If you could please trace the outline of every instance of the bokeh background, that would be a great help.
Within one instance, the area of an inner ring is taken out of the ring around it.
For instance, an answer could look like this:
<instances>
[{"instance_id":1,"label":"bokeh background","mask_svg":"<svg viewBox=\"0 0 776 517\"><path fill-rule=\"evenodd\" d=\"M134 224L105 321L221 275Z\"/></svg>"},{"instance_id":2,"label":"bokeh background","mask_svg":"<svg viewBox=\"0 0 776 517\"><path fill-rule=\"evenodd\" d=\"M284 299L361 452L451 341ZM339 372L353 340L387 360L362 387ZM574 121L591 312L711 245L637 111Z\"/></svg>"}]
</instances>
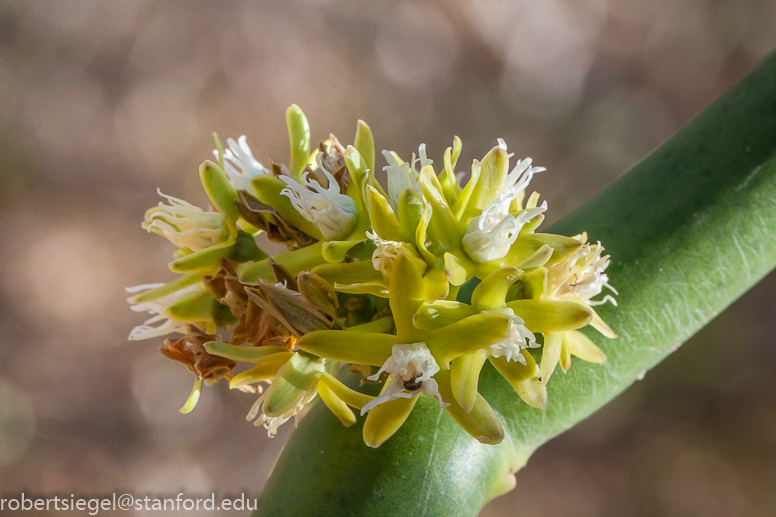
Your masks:
<instances>
[{"instance_id":1,"label":"bokeh background","mask_svg":"<svg viewBox=\"0 0 776 517\"><path fill-rule=\"evenodd\" d=\"M206 390L196 411L186 417L177 412L191 388L191 374L157 353L161 340L127 342L128 331L144 319L126 308L124 286L171 279L166 266L172 246L139 228L144 210L158 202L155 189L204 205L196 168L212 151L211 131L235 138L244 133L259 161L287 161L284 108L296 102L307 112L315 142L333 133L349 143L359 117L369 122L380 145L407 155L422 141L437 160L456 134L464 139L463 164L483 155L500 135L515 152L549 168L533 182L550 204L549 223L574 209L674 132L776 47L775 0L590 0L398 2L296 1L292 2L114 1L0 1L0 495L32 494L177 493L259 494L273 462L292 429L288 424L273 441L243 419L254 397L219 386ZM775 275L770 276L643 380L596 415L541 449L517 476L517 489L485 507L482 516L610 516L776 516L776 418Z\"/></svg>"}]
</instances>

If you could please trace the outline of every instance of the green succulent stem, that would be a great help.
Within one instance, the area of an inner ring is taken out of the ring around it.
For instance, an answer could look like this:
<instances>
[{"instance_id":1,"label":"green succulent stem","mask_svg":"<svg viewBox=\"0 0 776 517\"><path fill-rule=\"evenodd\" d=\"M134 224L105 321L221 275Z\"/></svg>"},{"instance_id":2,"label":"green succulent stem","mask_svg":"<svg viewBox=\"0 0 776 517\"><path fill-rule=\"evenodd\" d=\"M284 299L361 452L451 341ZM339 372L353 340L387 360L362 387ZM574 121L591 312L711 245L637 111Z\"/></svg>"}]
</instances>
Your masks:
<instances>
[{"instance_id":1,"label":"green succulent stem","mask_svg":"<svg viewBox=\"0 0 776 517\"><path fill-rule=\"evenodd\" d=\"M336 417L319 404L303 421L282 453L263 492L255 516L475 516L488 500L510 489L514 480L510 474L522 467L536 448L584 419L633 383L643 372L655 366L775 267L776 257L776 53L612 185L554 226L552 232L570 236L586 230L592 241L602 240L613 261L608 273L619 290L619 307L601 306L599 312L620 337L609 341L592 331L584 331L608 356L603 366L578 362L568 376L557 372L548 386L550 403L541 411L521 402L510 385L486 362L479 384L480 391L501 418L506 436L500 446L483 445L466 433L430 397L421 397L404 426L377 450L363 444L361 423L344 429Z\"/></svg>"}]
</instances>

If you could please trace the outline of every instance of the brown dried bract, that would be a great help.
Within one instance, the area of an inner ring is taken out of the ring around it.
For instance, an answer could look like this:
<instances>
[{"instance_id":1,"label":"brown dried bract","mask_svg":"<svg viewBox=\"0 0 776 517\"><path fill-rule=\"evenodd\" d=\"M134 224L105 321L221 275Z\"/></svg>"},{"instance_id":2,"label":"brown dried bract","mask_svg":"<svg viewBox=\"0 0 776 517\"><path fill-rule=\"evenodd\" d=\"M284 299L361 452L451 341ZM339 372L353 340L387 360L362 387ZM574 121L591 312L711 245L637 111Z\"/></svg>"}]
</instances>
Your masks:
<instances>
[{"instance_id":1,"label":"brown dried bract","mask_svg":"<svg viewBox=\"0 0 776 517\"><path fill-rule=\"evenodd\" d=\"M279 321L297 337L310 332L330 328L332 324L332 319L322 313L296 291L292 291L281 284L273 284L262 280L255 286L245 288L252 302Z\"/></svg>"},{"instance_id":2,"label":"brown dried bract","mask_svg":"<svg viewBox=\"0 0 776 517\"><path fill-rule=\"evenodd\" d=\"M243 219L255 227L264 231L269 239L273 242L285 244L291 250L302 248L314 243L315 239L290 224L272 207L263 203L245 190L239 190L237 206Z\"/></svg>"},{"instance_id":3,"label":"brown dried bract","mask_svg":"<svg viewBox=\"0 0 776 517\"><path fill-rule=\"evenodd\" d=\"M341 193L345 193L347 189L349 178L344 157L345 148L339 141L335 135L330 134L328 144L322 141L319 145L319 150L323 155L321 160L323 165L334 177L337 181L339 185ZM324 180L322 178L319 183Z\"/></svg>"},{"instance_id":4,"label":"brown dried bract","mask_svg":"<svg viewBox=\"0 0 776 517\"><path fill-rule=\"evenodd\" d=\"M218 336L208 334L192 325L187 325L187 335L177 339L170 338L165 340L164 347L160 348L160 352L169 359L182 364L199 379L207 381L217 381L223 378L231 379L236 363L229 359L208 353L204 346L207 342L220 340Z\"/></svg>"}]
</instances>

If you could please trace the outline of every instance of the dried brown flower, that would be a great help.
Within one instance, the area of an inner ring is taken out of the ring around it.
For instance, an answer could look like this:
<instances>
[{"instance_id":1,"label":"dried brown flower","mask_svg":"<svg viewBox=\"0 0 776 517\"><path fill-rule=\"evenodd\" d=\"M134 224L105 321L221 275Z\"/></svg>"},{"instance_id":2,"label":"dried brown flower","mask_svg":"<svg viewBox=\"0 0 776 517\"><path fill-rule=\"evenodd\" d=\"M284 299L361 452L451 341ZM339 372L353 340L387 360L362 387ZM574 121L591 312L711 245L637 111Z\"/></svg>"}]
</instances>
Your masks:
<instances>
[{"instance_id":1,"label":"dried brown flower","mask_svg":"<svg viewBox=\"0 0 776 517\"><path fill-rule=\"evenodd\" d=\"M187 335L176 339L170 338L165 340L164 347L160 348L160 352L169 359L182 364L199 379L212 382L218 381L222 378L231 379L236 363L229 359L208 353L204 346L207 342L220 340L218 336L205 333L193 325L187 325Z\"/></svg>"}]
</instances>

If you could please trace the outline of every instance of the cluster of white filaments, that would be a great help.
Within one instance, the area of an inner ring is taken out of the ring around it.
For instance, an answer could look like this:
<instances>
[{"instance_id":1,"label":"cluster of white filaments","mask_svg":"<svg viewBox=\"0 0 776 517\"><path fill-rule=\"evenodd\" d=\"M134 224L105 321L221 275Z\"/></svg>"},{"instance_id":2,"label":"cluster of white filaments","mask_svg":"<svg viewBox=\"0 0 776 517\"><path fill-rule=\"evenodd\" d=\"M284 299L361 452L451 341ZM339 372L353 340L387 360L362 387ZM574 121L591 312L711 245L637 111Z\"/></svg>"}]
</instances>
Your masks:
<instances>
[{"instance_id":1,"label":"cluster of white filaments","mask_svg":"<svg viewBox=\"0 0 776 517\"><path fill-rule=\"evenodd\" d=\"M444 402L438 390L438 384L432 377L441 370L433 356L425 344L421 342L407 345L393 345L391 357L386 361L376 374L367 378L376 382L384 371L390 375L383 393L364 406L361 411L362 415L380 404L401 398L414 398L421 392L428 396L436 397L441 408L451 405Z\"/></svg>"},{"instance_id":2,"label":"cluster of white filaments","mask_svg":"<svg viewBox=\"0 0 776 517\"><path fill-rule=\"evenodd\" d=\"M221 242L228 237L229 231L223 216L217 212L208 212L181 199L166 195L159 190L158 194L168 200L170 204L166 205L160 202L158 206L147 212L142 227L148 231L162 235L179 248L187 248L194 252L202 250Z\"/></svg>"},{"instance_id":3,"label":"cluster of white filaments","mask_svg":"<svg viewBox=\"0 0 776 517\"><path fill-rule=\"evenodd\" d=\"M487 349L487 353L492 357L506 357L506 361L517 361L526 366L526 361L520 350L528 348L535 348L539 346L536 342L535 336L525 325L525 321L514 313L513 309L502 309L500 310L489 311L505 314L510 317L510 322L507 336L501 340L491 345Z\"/></svg>"},{"instance_id":4,"label":"cluster of white filaments","mask_svg":"<svg viewBox=\"0 0 776 517\"><path fill-rule=\"evenodd\" d=\"M366 236L375 244L376 248L372 255L372 261L374 269L379 271L387 277L390 273L393 262L399 255L404 244L405 243L383 239L374 233L367 231Z\"/></svg>"},{"instance_id":5,"label":"cluster of white filaments","mask_svg":"<svg viewBox=\"0 0 776 517\"><path fill-rule=\"evenodd\" d=\"M294 425L297 426L303 410L317 395L317 383L316 387L307 392L303 398L296 404L280 416L270 417L265 414L262 409L269 391L264 392L255 402L246 417L247 422L255 419L254 425L258 427L263 425L267 431L270 438L274 437L278 432L278 428L294 417Z\"/></svg>"},{"instance_id":6,"label":"cluster of white filaments","mask_svg":"<svg viewBox=\"0 0 776 517\"><path fill-rule=\"evenodd\" d=\"M531 157L518 161L513 169L507 176L503 190L483 209L482 213L471 221L462 241L464 249L471 258L478 262L482 263L502 258L508 253L510 248L516 240L523 226L537 216L548 210L546 201L540 206L518 211L515 215L512 209L515 202L521 198L534 175L547 169L543 167L533 167ZM499 138L499 146L506 151L506 145L503 140Z\"/></svg>"},{"instance_id":7,"label":"cluster of white filaments","mask_svg":"<svg viewBox=\"0 0 776 517\"><path fill-rule=\"evenodd\" d=\"M394 154L384 149L382 153L389 165L382 167L387 174L388 197L394 209L397 211L401 194L406 190L412 190L421 194L421 189L419 177L423 167L434 163L427 157L425 144L420 144L417 157L413 152L411 162L405 162L400 164Z\"/></svg>"},{"instance_id":8,"label":"cluster of white filaments","mask_svg":"<svg viewBox=\"0 0 776 517\"><path fill-rule=\"evenodd\" d=\"M325 239L332 240L343 238L352 231L356 223L356 208L354 200L341 193L338 182L334 177L323 165L321 160L323 153L318 153L315 158L318 165L316 172L322 172L328 183L326 189L315 179L310 179L310 171L306 172L302 178L304 185L287 176L280 177L288 186L282 190L280 194L287 196L296 210L306 219L317 227Z\"/></svg>"},{"instance_id":9,"label":"cluster of white filaments","mask_svg":"<svg viewBox=\"0 0 776 517\"><path fill-rule=\"evenodd\" d=\"M129 337L130 341L149 339L173 333L186 334L186 324L175 320L167 315L166 309L170 304L187 295L205 291L200 285L193 285L152 301L136 303L133 296L127 299L131 310L135 312L147 312L153 316L131 330ZM126 288L126 293L135 294L160 287L166 284L158 283L146 284ZM161 322L157 327L152 325Z\"/></svg>"},{"instance_id":10,"label":"cluster of white filaments","mask_svg":"<svg viewBox=\"0 0 776 517\"><path fill-rule=\"evenodd\" d=\"M578 251L550 268L548 272L548 289L549 297L562 300L579 299L591 306L595 306L610 302L616 306L616 299L608 293L602 300L591 300L606 288L616 295L617 291L608 282L609 278L605 271L611 261L609 255L601 256L603 248L600 242L593 244L585 243ZM578 236L582 241L586 240L586 235Z\"/></svg>"},{"instance_id":11,"label":"cluster of white filaments","mask_svg":"<svg viewBox=\"0 0 776 517\"><path fill-rule=\"evenodd\" d=\"M249 146L248 147L246 136L242 134L237 141L231 138L227 139L228 149L224 150L223 156L224 160L224 171L230 184L237 190L244 189L250 191L251 181L253 177L269 174L270 171L255 159ZM218 150L214 150L213 153L217 160L219 157Z\"/></svg>"}]
</instances>

